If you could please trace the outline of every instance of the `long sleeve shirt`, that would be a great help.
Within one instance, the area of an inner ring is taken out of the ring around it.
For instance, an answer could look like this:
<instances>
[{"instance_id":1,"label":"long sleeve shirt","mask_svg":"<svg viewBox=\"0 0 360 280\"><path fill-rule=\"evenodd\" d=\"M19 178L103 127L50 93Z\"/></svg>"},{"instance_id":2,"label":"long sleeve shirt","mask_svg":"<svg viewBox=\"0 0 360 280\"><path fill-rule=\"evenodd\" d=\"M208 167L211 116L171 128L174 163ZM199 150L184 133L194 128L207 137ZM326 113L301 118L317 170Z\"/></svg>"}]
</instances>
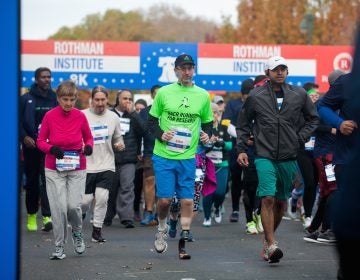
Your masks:
<instances>
[{"instance_id":1,"label":"long sleeve shirt","mask_svg":"<svg viewBox=\"0 0 360 280\"><path fill-rule=\"evenodd\" d=\"M39 135L37 141L37 147L46 154L45 161L45 167L56 171L56 157L50 153L51 146L57 146L66 151L74 151L79 153L80 159L80 166L78 170L86 169L86 159L83 150L83 146L88 145L93 146L93 137L87 120L84 114L79 110L75 108L66 113L62 109L59 105L46 113L43 119Z\"/></svg>"}]
</instances>

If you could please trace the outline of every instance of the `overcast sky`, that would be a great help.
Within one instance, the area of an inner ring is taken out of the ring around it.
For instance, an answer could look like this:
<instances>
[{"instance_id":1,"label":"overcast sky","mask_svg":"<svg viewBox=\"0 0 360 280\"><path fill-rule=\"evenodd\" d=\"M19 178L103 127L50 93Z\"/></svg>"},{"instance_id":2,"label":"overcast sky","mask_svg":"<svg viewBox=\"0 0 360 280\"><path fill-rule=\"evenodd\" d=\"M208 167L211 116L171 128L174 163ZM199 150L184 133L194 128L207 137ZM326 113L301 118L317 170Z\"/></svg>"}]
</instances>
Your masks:
<instances>
[{"instance_id":1,"label":"overcast sky","mask_svg":"<svg viewBox=\"0 0 360 280\"><path fill-rule=\"evenodd\" d=\"M220 24L222 16L231 16L231 21L235 24L237 20L236 6L240 0L146 0L21 0L21 39L36 40L43 40L57 31L60 27L65 26L71 27L81 23L85 16L89 14L99 13L103 14L109 8L119 9L124 12L136 9L145 9L151 6L162 2L183 8L190 16L200 16L206 19L215 21Z\"/></svg>"}]
</instances>

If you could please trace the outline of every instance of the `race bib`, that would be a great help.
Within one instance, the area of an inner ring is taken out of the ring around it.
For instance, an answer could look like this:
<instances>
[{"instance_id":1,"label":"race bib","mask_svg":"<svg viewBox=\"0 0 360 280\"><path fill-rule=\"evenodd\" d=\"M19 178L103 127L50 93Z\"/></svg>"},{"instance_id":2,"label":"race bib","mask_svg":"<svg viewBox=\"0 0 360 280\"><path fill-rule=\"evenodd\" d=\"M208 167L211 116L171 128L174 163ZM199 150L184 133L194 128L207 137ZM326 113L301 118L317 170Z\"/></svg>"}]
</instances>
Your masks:
<instances>
[{"instance_id":1,"label":"race bib","mask_svg":"<svg viewBox=\"0 0 360 280\"><path fill-rule=\"evenodd\" d=\"M327 164L326 166L325 164L325 169L326 177L328 182L336 181L334 169L335 166L332 164Z\"/></svg>"},{"instance_id":2,"label":"race bib","mask_svg":"<svg viewBox=\"0 0 360 280\"><path fill-rule=\"evenodd\" d=\"M172 129L175 133L172 139L167 142L167 150L169 150L181 153L185 152L186 149L190 148L191 138L191 133L190 129L177 127Z\"/></svg>"},{"instance_id":3,"label":"race bib","mask_svg":"<svg viewBox=\"0 0 360 280\"><path fill-rule=\"evenodd\" d=\"M309 141L305 143L305 150L308 151L312 151L314 150L315 142L315 137L313 136L311 136Z\"/></svg>"},{"instance_id":4,"label":"race bib","mask_svg":"<svg viewBox=\"0 0 360 280\"><path fill-rule=\"evenodd\" d=\"M80 158L79 153L75 152L72 152L66 151L65 150L63 159L56 159L56 169L59 171L67 171L74 170L78 168L80 168Z\"/></svg>"},{"instance_id":5,"label":"race bib","mask_svg":"<svg viewBox=\"0 0 360 280\"><path fill-rule=\"evenodd\" d=\"M120 123L121 135L125 135L128 131L129 133L130 127L130 119L128 118L120 118Z\"/></svg>"},{"instance_id":6,"label":"race bib","mask_svg":"<svg viewBox=\"0 0 360 280\"><path fill-rule=\"evenodd\" d=\"M109 130L107 125L97 124L94 124L90 125L90 126L94 142L94 144L101 144L106 142L106 141L109 137Z\"/></svg>"}]
</instances>

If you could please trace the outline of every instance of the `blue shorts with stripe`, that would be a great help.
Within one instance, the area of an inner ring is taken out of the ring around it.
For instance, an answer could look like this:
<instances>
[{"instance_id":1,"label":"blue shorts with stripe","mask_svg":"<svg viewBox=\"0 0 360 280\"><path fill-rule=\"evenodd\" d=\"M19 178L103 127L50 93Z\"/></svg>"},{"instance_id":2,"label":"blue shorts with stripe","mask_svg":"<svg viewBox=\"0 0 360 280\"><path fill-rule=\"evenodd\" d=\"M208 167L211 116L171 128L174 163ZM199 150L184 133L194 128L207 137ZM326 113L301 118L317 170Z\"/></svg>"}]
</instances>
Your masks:
<instances>
[{"instance_id":1,"label":"blue shorts with stripe","mask_svg":"<svg viewBox=\"0 0 360 280\"><path fill-rule=\"evenodd\" d=\"M154 154L152 158L156 184L156 194L157 198L172 198L176 192L177 198L182 199L193 199L194 195L195 172L196 170L196 160L195 158L179 160L175 160L164 158Z\"/></svg>"}]
</instances>

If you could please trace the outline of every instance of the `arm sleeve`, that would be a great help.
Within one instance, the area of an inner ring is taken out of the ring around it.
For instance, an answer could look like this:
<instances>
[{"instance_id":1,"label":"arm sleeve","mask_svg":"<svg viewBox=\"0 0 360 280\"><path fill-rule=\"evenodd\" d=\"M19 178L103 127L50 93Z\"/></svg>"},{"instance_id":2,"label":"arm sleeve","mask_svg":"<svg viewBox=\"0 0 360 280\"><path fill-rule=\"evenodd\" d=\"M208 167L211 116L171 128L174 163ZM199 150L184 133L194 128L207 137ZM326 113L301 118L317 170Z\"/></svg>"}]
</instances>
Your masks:
<instances>
[{"instance_id":1,"label":"arm sleeve","mask_svg":"<svg viewBox=\"0 0 360 280\"><path fill-rule=\"evenodd\" d=\"M159 123L159 119L149 114L147 124L149 131L149 133L153 135L160 141L162 141L161 138L164 132L160 127Z\"/></svg>"},{"instance_id":2,"label":"arm sleeve","mask_svg":"<svg viewBox=\"0 0 360 280\"><path fill-rule=\"evenodd\" d=\"M120 121L119 123L117 116L116 118L114 117L115 128L114 131L112 142L114 144L124 144L123 137L121 134L121 128Z\"/></svg>"},{"instance_id":3,"label":"arm sleeve","mask_svg":"<svg viewBox=\"0 0 360 280\"><path fill-rule=\"evenodd\" d=\"M304 126L302 127L298 133L299 141L300 144L303 144L308 141L309 138L312 134L317 128L319 124L320 121L319 116L314 103L313 103L308 95L306 95L306 98L305 103L302 110L304 116L305 122Z\"/></svg>"},{"instance_id":4,"label":"arm sleeve","mask_svg":"<svg viewBox=\"0 0 360 280\"><path fill-rule=\"evenodd\" d=\"M254 98L251 94L249 96L245 102L238 116L238 119L236 129L237 138L236 140L237 150L239 153L246 152L247 150L247 140L249 139L252 128L252 122L255 116L254 111Z\"/></svg>"},{"instance_id":5,"label":"arm sleeve","mask_svg":"<svg viewBox=\"0 0 360 280\"><path fill-rule=\"evenodd\" d=\"M343 121L343 119L336 113L341 107L344 102L343 87L343 76L342 76L336 80L334 84L330 87L326 94L320 99L317 105L318 112L320 116L325 122L338 129Z\"/></svg>"},{"instance_id":6,"label":"arm sleeve","mask_svg":"<svg viewBox=\"0 0 360 280\"><path fill-rule=\"evenodd\" d=\"M318 112L321 118L331 125L338 129L339 129L341 124L343 121L343 120L338 114L328 107L319 105L318 108Z\"/></svg>"},{"instance_id":7,"label":"arm sleeve","mask_svg":"<svg viewBox=\"0 0 360 280\"><path fill-rule=\"evenodd\" d=\"M202 123L201 126L202 130L210 137L212 136L212 129L213 123L212 121L207 123Z\"/></svg>"},{"instance_id":8,"label":"arm sleeve","mask_svg":"<svg viewBox=\"0 0 360 280\"><path fill-rule=\"evenodd\" d=\"M89 124L86 117L84 113L82 113L83 120L82 131L82 135L85 147L87 145L93 147L93 138Z\"/></svg>"},{"instance_id":9,"label":"arm sleeve","mask_svg":"<svg viewBox=\"0 0 360 280\"><path fill-rule=\"evenodd\" d=\"M49 135L49 127L47 115L46 113L43 119L42 124L39 135L36 142L38 148L43 152L47 154L48 153L50 153L50 148L51 150L52 145L49 144L47 140Z\"/></svg>"}]
</instances>

